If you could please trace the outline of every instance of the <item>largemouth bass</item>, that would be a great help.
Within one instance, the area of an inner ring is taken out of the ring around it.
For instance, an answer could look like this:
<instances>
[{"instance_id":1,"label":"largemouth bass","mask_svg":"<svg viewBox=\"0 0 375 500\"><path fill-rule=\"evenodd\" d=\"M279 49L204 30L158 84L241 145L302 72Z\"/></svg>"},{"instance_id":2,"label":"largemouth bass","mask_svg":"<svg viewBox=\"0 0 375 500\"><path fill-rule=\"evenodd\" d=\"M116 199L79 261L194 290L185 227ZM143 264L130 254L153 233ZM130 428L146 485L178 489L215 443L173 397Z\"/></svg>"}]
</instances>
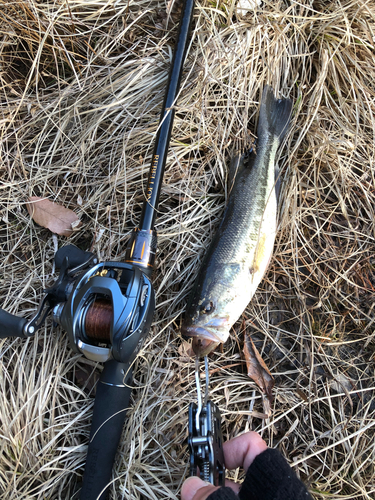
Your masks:
<instances>
[{"instance_id":1,"label":"largemouth bass","mask_svg":"<svg viewBox=\"0 0 375 500\"><path fill-rule=\"evenodd\" d=\"M181 332L185 338L193 337L193 348L196 354L204 356L226 341L231 327L238 320L253 296L266 271L272 254L276 232L277 220L277 198L275 186L277 182L278 170L275 161L278 148L287 132L292 106L291 99L276 99L271 87L266 86L263 91L258 121L256 151L242 156L237 164L237 172L224 215L203 261L190 297Z\"/></svg>"}]
</instances>

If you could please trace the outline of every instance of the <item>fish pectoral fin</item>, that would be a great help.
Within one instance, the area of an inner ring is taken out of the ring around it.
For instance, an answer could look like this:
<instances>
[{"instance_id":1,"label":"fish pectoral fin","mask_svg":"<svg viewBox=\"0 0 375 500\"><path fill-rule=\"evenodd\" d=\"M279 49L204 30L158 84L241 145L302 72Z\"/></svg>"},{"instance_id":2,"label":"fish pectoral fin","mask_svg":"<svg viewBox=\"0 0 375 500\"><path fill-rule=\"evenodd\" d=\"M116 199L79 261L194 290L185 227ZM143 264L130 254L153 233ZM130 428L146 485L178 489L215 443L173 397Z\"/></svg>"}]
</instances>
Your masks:
<instances>
[{"instance_id":1,"label":"fish pectoral fin","mask_svg":"<svg viewBox=\"0 0 375 500\"><path fill-rule=\"evenodd\" d=\"M264 232L260 234L255 252L254 257L252 264L249 269L250 274L257 274L260 270L264 272L267 268L272 254L272 247L270 250L270 242L267 233Z\"/></svg>"}]
</instances>

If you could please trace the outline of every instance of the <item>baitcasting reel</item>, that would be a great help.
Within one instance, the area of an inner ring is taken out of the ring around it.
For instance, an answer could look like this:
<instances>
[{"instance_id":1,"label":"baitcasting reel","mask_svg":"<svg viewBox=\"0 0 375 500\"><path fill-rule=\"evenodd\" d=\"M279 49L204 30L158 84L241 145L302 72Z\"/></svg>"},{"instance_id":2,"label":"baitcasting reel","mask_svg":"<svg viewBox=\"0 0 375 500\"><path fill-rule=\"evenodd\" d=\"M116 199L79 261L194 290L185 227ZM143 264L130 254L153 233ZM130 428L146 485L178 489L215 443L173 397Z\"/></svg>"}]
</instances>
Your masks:
<instances>
[{"instance_id":1,"label":"baitcasting reel","mask_svg":"<svg viewBox=\"0 0 375 500\"><path fill-rule=\"evenodd\" d=\"M100 263L94 254L82 251L73 245L68 245L58 250L55 256L55 266L60 269L59 277L52 287L46 290L38 311L30 321L0 310L0 337L28 337L34 334L43 324L49 312L53 310L53 318L68 334L71 347L76 353L81 353L87 358L94 361L105 362L111 359L124 363L131 362L137 355L150 328L155 305L154 291L150 280L142 269L131 263L111 262Z\"/></svg>"}]
</instances>

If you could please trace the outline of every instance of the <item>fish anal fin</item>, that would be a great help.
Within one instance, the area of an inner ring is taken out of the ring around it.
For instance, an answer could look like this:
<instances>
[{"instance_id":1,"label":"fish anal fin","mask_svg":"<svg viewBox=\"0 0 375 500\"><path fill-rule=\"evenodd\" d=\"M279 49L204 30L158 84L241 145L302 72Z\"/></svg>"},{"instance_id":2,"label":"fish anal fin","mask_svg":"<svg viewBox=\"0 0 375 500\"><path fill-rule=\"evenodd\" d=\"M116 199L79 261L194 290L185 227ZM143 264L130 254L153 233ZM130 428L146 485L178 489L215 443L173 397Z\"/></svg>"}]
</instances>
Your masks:
<instances>
[{"instance_id":1,"label":"fish anal fin","mask_svg":"<svg viewBox=\"0 0 375 500\"><path fill-rule=\"evenodd\" d=\"M275 192L277 205L279 202L281 188L281 185L280 170L276 164L275 167Z\"/></svg>"}]
</instances>

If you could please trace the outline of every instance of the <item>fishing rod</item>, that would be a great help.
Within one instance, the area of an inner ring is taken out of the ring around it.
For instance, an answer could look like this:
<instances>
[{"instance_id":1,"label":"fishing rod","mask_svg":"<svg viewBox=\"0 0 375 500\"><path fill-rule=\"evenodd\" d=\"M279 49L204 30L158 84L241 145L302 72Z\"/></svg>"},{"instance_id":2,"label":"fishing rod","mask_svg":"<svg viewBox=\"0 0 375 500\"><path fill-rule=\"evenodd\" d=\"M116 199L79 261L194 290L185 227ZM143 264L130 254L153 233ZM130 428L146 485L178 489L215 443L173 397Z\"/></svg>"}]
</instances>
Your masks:
<instances>
[{"instance_id":1,"label":"fishing rod","mask_svg":"<svg viewBox=\"0 0 375 500\"><path fill-rule=\"evenodd\" d=\"M104 500L110 482L113 464L121 435L131 394L132 364L142 346L150 328L155 307L155 296L151 280L157 245L155 226L158 204L175 112L174 107L181 81L183 66L189 41L195 0L184 0L176 41L150 167L146 191L139 226L133 230L125 254L125 262L100 262L93 253L83 251L72 245L63 246L56 253L54 259L59 276L55 283L45 291L36 314L29 320L9 313L0 308L0 338L16 337L27 338L33 336L44 323L49 313L53 314L54 322L67 332L71 348L92 361L105 363L97 387L89 442L80 500Z\"/></svg>"}]
</instances>

